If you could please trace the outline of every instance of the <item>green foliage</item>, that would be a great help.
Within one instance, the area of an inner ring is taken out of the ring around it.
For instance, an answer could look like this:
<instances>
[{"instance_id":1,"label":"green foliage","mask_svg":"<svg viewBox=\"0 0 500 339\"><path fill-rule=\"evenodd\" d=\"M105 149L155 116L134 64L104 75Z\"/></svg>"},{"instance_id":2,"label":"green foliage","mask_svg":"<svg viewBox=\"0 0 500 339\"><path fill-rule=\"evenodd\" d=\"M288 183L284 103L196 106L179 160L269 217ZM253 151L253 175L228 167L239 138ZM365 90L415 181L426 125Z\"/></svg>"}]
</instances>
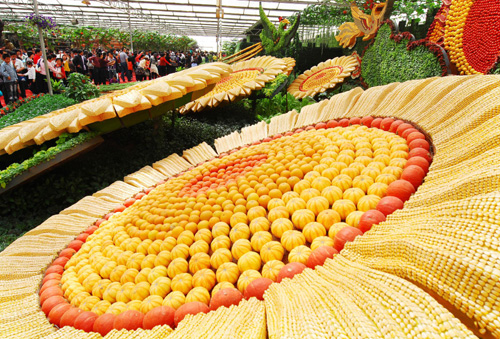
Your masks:
<instances>
[{"instance_id":1,"label":"green foliage","mask_svg":"<svg viewBox=\"0 0 500 339\"><path fill-rule=\"evenodd\" d=\"M258 99L256 107L256 116L260 121L264 121L269 123L272 118L276 116L290 111L295 109L298 113L304 107L311 104L315 103L315 101L309 98L305 98L301 100L296 99L294 96L288 93L285 95L278 93L275 97L271 98ZM248 107L251 105L249 101L244 102Z\"/></svg>"},{"instance_id":2,"label":"green foliage","mask_svg":"<svg viewBox=\"0 0 500 339\"><path fill-rule=\"evenodd\" d=\"M0 186L3 188L18 175L39 164L53 159L56 155L77 145L93 138L96 134L91 132L82 132L76 135L67 133L62 134L56 142L56 146L48 148L47 150L41 150L36 153L30 158L20 163L14 163L4 170L0 171Z\"/></svg>"},{"instance_id":3,"label":"green foliage","mask_svg":"<svg viewBox=\"0 0 500 339\"><path fill-rule=\"evenodd\" d=\"M496 69L495 69L490 73L493 74L500 74L500 64L498 65L497 65Z\"/></svg>"},{"instance_id":4,"label":"green foliage","mask_svg":"<svg viewBox=\"0 0 500 339\"><path fill-rule=\"evenodd\" d=\"M82 102L86 100L94 98L99 97L100 93L98 88L91 82L89 77L79 73L74 73L70 74L68 78L68 84L65 93L67 97L77 101L78 102Z\"/></svg>"},{"instance_id":5,"label":"green foliage","mask_svg":"<svg viewBox=\"0 0 500 339\"><path fill-rule=\"evenodd\" d=\"M222 53L228 55L228 56L234 54L238 45L238 40L236 39L235 39L228 41L224 41L222 45Z\"/></svg>"},{"instance_id":6,"label":"green foliage","mask_svg":"<svg viewBox=\"0 0 500 339\"><path fill-rule=\"evenodd\" d=\"M417 18L427 12L431 12L437 8L440 8L442 3L441 0L424 0L420 1L410 0L395 0L394 5L394 10L391 16L398 16L405 15L407 21L414 19L418 22L421 19Z\"/></svg>"},{"instance_id":7,"label":"green foliage","mask_svg":"<svg viewBox=\"0 0 500 339\"><path fill-rule=\"evenodd\" d=\"M370 87L388 84L394 82L402 82L410 80L427 78L441 75L442 70L437 57L421 45L410 52L406 47L408 40L402 40L399 44L390 38L391 32L390 26L386 24L380 27L378 34L375 38L374 44L370 46L363 57L361 66L363 79Z\"/></svg>"},{"instance_id":8,"label":"green foliage","mask_svg":"<svg viewBox=\"0 0 500 339\"><path fill-rule=\"evenodd\" d=\"M111 84L101 85L98 87L100 92L102 93L105 92L110 92L118 90L122 90L134 85L138 83L136 82L129 82L125 83L117 83Z\"/></svg>"},{"instance_id":9,"label":"green foliage","mask_svg":"<svg viewBox=\"0 0 500 339\"><path fill-rule=\"evenodd\" d=\"M53 111L67 107L77 103L73 99L57 94L53 96L46 95L33 100L21 106L14 112L1 117L0 118L0 129L41 115L49 113Z\"/></svg>"},{"instance_id":10,"label":"green foliage","mask_svg":"<svg viewBox=\"0 0 500 339\"><path fill-rule=\"evenodd\" d=\"M65 86L62 80L55 80L51 78L51 82L53 93L60 93L64 92L65 88Z\"/></svg>"},{"instance_id":11,"label":"green foliage","mask_svg":"<svg viewBox=\"0 0 500 339\"><path fill-rule=\"evenodd\" d=\"M260 90L256 93L257 96L262 95L269 97L288 79L288 76L284 74L279 74L275 79L267 83L265 87Z\"/></svg>"}]
</instances>

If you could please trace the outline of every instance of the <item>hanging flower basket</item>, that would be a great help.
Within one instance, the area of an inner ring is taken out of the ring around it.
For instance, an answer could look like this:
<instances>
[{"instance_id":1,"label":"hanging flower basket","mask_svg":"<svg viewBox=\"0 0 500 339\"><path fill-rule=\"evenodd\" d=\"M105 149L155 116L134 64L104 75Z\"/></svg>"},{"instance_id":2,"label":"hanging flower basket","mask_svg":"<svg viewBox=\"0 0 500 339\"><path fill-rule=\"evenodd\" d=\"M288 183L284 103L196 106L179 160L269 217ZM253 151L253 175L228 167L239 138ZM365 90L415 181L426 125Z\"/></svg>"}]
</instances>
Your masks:
<instances>
[{"instance_id":1,"label":"hanging flower basket","mask_svg":"<svg viewBox=\"0 0 500 339\"><path fill-rule=\"evenodd\" d=\"M50 16L37 15L34 13L31 14L25 17L25 21L27 25L36 26L40 27L43 30L47 30L52 29L56 27L56 24L53 18L49 17Z\"/></svg>"}]
</instances>

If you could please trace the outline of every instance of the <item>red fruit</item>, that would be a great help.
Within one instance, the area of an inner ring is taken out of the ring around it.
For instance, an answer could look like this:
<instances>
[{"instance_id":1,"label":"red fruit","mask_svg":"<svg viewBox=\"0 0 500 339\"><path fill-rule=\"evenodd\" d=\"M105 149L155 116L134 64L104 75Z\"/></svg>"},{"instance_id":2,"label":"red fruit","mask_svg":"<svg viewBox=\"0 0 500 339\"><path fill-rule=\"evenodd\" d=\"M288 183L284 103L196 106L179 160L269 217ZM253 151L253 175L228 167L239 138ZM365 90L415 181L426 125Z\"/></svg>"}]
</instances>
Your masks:
<instances>
[{"instance_id":1,"label":"red fruit","mask_svg":"<svg viewBox=\"0 0 500 339\"><path fill-rule=\"evenodd\" d=\"M405 168L411 166L411 165L415 165L421 167L424 171L426 174L430 166L429 163L425 158L417 156L415 156L413 157L408 159L408 160L405 165Z\"/></svg>"},{"instance_id":2,"label":"red fruit","mask_svg":"<svg viewBox=\"0 0 500 339\"><path fill-rule=\"evenodd\" d=\"M141 193L136 194L135 197L136 200L140 200L141 199L145 196L146 196L146 194L141 192Z\"/></svg>"},{"instance_id":3,"label":"red fruit","mask_svg":"<svg viewBox=\"0 0 500 339\"><path fill-rule=\"evenodd\" d=\"M49 274L54 273L61 274L65 271L64 270L63 266L59 265L52 265L46 270L45 274Z\"/></svg>"},{"instance_id":4,"label":"red fruit","mask_svg":"<svg viewBox=\"0 0 500 339\"><path fill-rule=\"evenodd\" d=\"M136 199L132 198L128 198L130 199L125 200L124 205L126 207L128 207L135 203Z\"/></svg>"},{"instance_id":5,"label":"red fruit","mask_svg":"<svg viewBox=\"0 0 500 339\"><path fill-rule=\"evenodd\" d=\"M89 226L85 232L86 233L90 235L94 233L98 228L98 226L90 226L90 228Z\"/></svg>"},{"instance_id":6,"label":"red fruit","mask_svg":"<svg viewBox=\"0 0 500 339\"><path fill-rule=\"evenodd\" d=\"M261 144L261 141L256 141L251 144L253 145L257 145Z\"/></svg>"},{"instance_id":7,"label":"red fruit","mask_svg":"<svg viewBox=\"0 0 500 339\"><path fill-rule=\"evenodd\" d=\"M59 280L52 279L47 281L46 281L42 286L39 292L39 296L40 295L47 289L54 286L59 286L60 282Z\"/></svg>"},{"instance_id":8,"label":"red fruit","mask_svg":"<svg viewBox=\"0 0 500 339\"><path fill-rule=\"evenodd\" d=\"M406 180L400 180L402 179L392 182L388 187L387 192L387 196L393 196L398 198L402 200L403 202L408 200L410 197L415 191L413 184Z\"/></svg>"},{"instance_id":9,"label":"red fruit","mask_svg":"<svg viewBox=\"0 0 500 339\"><path fill-rule=\"evenodd\" d=\"M383 119L381 118L375 118L372 122L371 127L376 128L380 128L381 123Z\"/></svg>"},{"instance_id":10,"label":"red fruit","mask_svg":"<svg viewBox=\"0 0 500 339\"><path fill-rule=\"evenodd\" d=\"M322 266L328 257L329 258L333 258L338 252L337 250L330 246L323 246L316 248L310 255L306 263L307 267L314 269L317 265Z\"/></svg>"},{"instance_id":11,"label":"red fruit","mask_svg":"<svg viewBox=\"0 0 500 339\"><path fill-rule=\"evenodd\" d=\"M344 9L343 14L346 15L347 13L346 9L345 11Z\"/></svg>"},{"instance_id":12,"label":"red fruit","mask_svg":"<svg viewBox=\"0 0 500 339\"><path fill-rule=\"evenodd\" d=\"M307 126L305 129L307 131L312 130L315 128L312 126Z\"/></svg>"},{"instance_id":13,"label":"red fruit","mask_svg":"<svg viewBox=\"0 0 500 339\"><path fill-rule=\"evenodd\" d=\"M370 116L365 116L367 117L364 117L360 120L361 124L367 126L367 127L371 127L372 123L374 119L374 118Z\"/></svg>"},{"instance_id":14,"label":"red fruit","mask_svg":"<svg viewBox=\"0 0 500 339\"><path fill-rule=\"evenodd\" d=\"M245 290L245 291L244 295L246 299L250 299L251 297L255 297L259 300L264 300L263 296L268 287L274 282L271 279L267 278L257 278L250 283Z\"/></svg>"},{"instance_id":15,"label":"red fruit","mask_svg":"<svg viewBox=\"0 0 500 339\"><path fill-rule=\"evenodd\" d=\"M408 123L402 123L397 127L396 134L400 136L404 131L408 129L413 128L413 125L412 125Z\"/></svg>"},{"instance_id":16,"label":"red fruit","mask_svg":"<svg viewBox=\"0 0 500 339\"><path fill-rule=\"evenodd\" d=\"M121 205L117 207L112 211L115 213L122 212L124 211L126 207L123 205Z\"/></svg>"},{"instance_id":17,"label":"red fruit","mask_svg":"<svg viewBox=\"0 0 500 339\"><path fill-rule=\"evenodd\" d=\"M70 248L66 248L60 252L59 257L63 257L70 258L77 252L74 249Z\"/></svg>"},{"instance_id":18,"label":"red fruit","mask_svg":"<svg viewBox=\"0 0 500 339\"><path fill-rule=\"evenodd\" d=\"M422 182L425 176L425 172L424 171L420 166L415 165L411 165L407 167L406 167L403 172L400 178L411 183L415 190L418 188L418 187Z\"/></svg>"},{"instance_id":19,"label":"red fruit","mask_svg":"<svg viewBox=\"0 0 500 339\"><path fill-rule=\"evenodd\" d=\"M75 319L74 326L77 330L78 329L82 330L86 332L90 332L93 331L93 327L95 322L98 317L98 315L92 312L88 311L84 312L83 312Z\"/></svg>"},{"instance_id":20,"label":"red fruit","mask_svg":"<svg viewBox=\"0 0 500 339\"><path fill-rule=\"evenodd\" d=\"M404 207L404 204L402 200L396 197L392 196L386 196L379 201L376 208L378 210L386 216L390 215L391 214L395 211Z\"/></svg>"},{"instance_id":21,"label":"red fruit","mask_svg":"<svg viewBox=\"0 0 500 339\"><path fill-rule=\"evenodd\" d=\"M408 135L406 138L408 144L409 144L413 141L418 139L422 139L425 140L425 135L419 132L413 132L409 134Z\"/></svg>"},{"instance_id":22,"label":"red fruit","mask_svg":"<svg viewBox=\"0 0 500 339\"><path fill-rule=\"evenodd\" d=\"M76 237L76 240L81 240L79 241L85 242L87 238L90 235L87 233L82 233Z\"/></svg>"},{"instance_id":23,"label":"red fruit","mask_svg":"<svg viewBox=\"0 0 500 339\"><path fill-rule=\"evenodd\" d=\"M79 240L73 240L68 244L67 248L71 248L75 250L75 251L79 251L79 250L83 244L83 242Z\"/></svg>"},{"instance_id":24,"label":"red fruit","mask_svg":"<svg viewBox=\"0 0 500 339\"><path fill-rule=\"evenodd\" d=\"M60 281L62 275L58 273L49 273L51 274L46 274L43 280L42 279L42 284L46 283L49 280L56 280Z\"/></svg>"},{"instance_id":25,"label":"red fruit","mask_svg":"<svg viewBox=\"0 0 500 339\"><path fill-rule=\"evenodd\" d=\"M211 310L210 309L206 304L200 302L194 301L196 302L189 302L183 305L176 310L174 318L175 326L176 326L183 320L186 315L190 314L194 315L200 313L200 312L207 313Z\"/></svg>"},{"instance_id":26,"label":"red fruit","mask_svg":"<svg viewBox=\"0 0 500 339\"><path fill-rule=\"evenodd\" d=\"M348 127L349 123L349 119L341 119L339 122L339 126L344 127Z\"/></svg>"},{"instance_id":27,"label":"red fruit","mask_svg":"<svg viewBox=\"0 0 500 339\"><path fill-rule=\"evenodd\" d=\"M53 307L48 316L48 318L49 322L57 326L60 326L61 317L63 316L65 312L69 310L72 306L70 304L66 303L62 303Z\"/></svg>"},{"instance_id":28,"label":"red fruit","mask_svg":"<svg viewBox=\"0 0 500 339\"><path fill-rule=\"evenodd\" d=\"M56 296L63 296L63 292L61 287L57 286L53 286L44 290L40 295L40 304L43 305L45 301L51 297Z\"/></svg>"},{"instance_id":29,"label":"red fruit","mask_svg":"<svg viewBox=\"0 0 500 339\"><path fill-rule=\"evenodd\" d=\"M293 135L293 132L289 131L285 133L285 136L289 136Z\"/></svg>"},{"instance_id":30,"label":"red fruit","mask_svg":"<svg viewBox=\"0 0 500 339\"><path fill-rule=\"evenodd\" d=\"M107 221L104 219L99 219L95 222L95 226L99 227L100 226L102 222Z\"/></svg>"},{"instance_id":31,"label":"red fruit","mask_svg":"<svg viewBox=\"0 0 500 339\"><path fill-rule=\"evenodd\" d=\"M284 278L288 278L293 279L294 275L302 273L302 272L306 267L304 264L296 262L292 262L287 264L281 268L280 272L278 273L277 280L278 283L282 281Z\"/></svg>"},{"instance_id":32,"label":"red fruit","mask_svg":"<svg viewBox=\"0 0 500 339\"><path fill-rule=\"evenodd\" d=\"M331 120L327 122L327 128L334 128L340 125L338 123L336 120Z\"/></svg>"},{"instance_id":33,"label":"red fruit","mask_svg":"<svg viewBox=\"0 0 500 339\"><path fill-rule=\"evenodd\" d=\"M352 117L354 118L349 119L349 125L360 125L361 123L361 119L357 117Z\"/></svg>"},{"instance_id":34,"label":"red fruit","mask_svg":"<svg viewBox=\"0 0 500 339\"><path fill-rule=\"evenodd\" d=\"M406 129L406 130L402 132L401 137L405 138L405 139L407 138L409 134L416 132L418 132L418 130L414 128L410 128Z\"/></svg>"},{"instance_id":35,"label":"red fruit","mask_svg":"<svg viewBox=\"0 0 500 339\"><path fill-rule=\"evenodd\" d=\"M114 321L116 317L116 315L108 313L99 316L94 323L93 329L93 333L94 332L100 333L103 337L107 335L113 328Z\"/></svg>"},{"instance_id":36,"label":"red fruit","mask_svg":"<svg viewBox=\"0 0 500 339\"><path fill-rule=\"evenodd\" d=\"M138 311L134 310L129 310L122 313L117 316L112 327L118 330L122 329L131 330L135 330L141 327L143 323L144 314Z\"/></svg>"},{"instance_id":37,"label":"red fruit","mask_svg":"<svg viewBox=\"0 0 500 339\"><path fill-rule=\"evenodd\" d=\"M297 129L293 132L297 134L298 133L300 133L304 131L305 130L300 128L298 129Z\"/></svg>"},{"instance_id":38,"label":"red fruit","mask_svg":"<svg viewBox=\"0 0 500 339\"><path fill-rule=\"evenodd\" d=\"M409 143L409 147L411 151L411 149L419 148L423 148L427 150L431 149L430 148L429 142L423 139L416 139Z\"/></svg>"},{"instance_id":39,"label":"red fruit","mask_svg":"<svg viewBox=\"0 0 500 339\"><path fill-rule=\"evenodd\" d=\"M380 128L381 129L387 131L388 131L391 125L394 121L394 119L392 118L385 118L381 121Z\"/></svg>"},{"instance_id":40,"label":"red fruit","mask_svg":"<svg viewBox=\"0 0 500 339\"><path fill-rule=\"evenodd\" d=\"M273 140L272 139L268 137L266 138L265 138L261 141L265 142L269 142Z\"/></svg>"},{"instance_id":41,"label":"red fruit","mask_svg":"<svg viewBox=\"0 0 500 339\"><path fill-rule=\"evenodd\" d=\"M422 157L428 161L429 163L432 161L432 157L429 151L426 150L422 148L418 148L411 150L409 153L409 158L416 157L414 156Z\"/></svg>"},{"instance_id":42,"label":"red fruit","mask_svg":"<svg viewBox=\"0 0 500 339\"><path fill-rule=\"evenodd\" d=\"M368 231L372 228L372 226L380 223L386 220L386 216L381 212L377 210L370 210L368 211L364 212L360 219L358 226L359 229L364 233Z\"/></svg>"},{"instance_id":43,"label":"red fruit","mask_svg":"<svg viewBox=\"0 0 500 339\"><path fill-rule=\"evenodd\" d=\"M323 122L316 124L315 127L316 130L322 129L326 129L327 124Z\"/></svg>"},{"instance_id":44,"label":"red fruit","mask_svg":"<svg viewBox=\"0 0 500 339\"><path fill-rule=\"evenodd\" d=\"M243 298L243 294L238 290L234 288L227 288L219 291L214 295L210 301L210 309L215 310L221 306L228 307L232 305L238 305Z\"/></svg>"},{"instance_id":45,"label":"red fruit","mask_svg":"<svg viewBox=\"0 0 500 339\"><path fill-rule=\"evenodd\" d=\"M159 325L167 325L172 328L174 328L174 323L175 309L171 307L165 306L161 306L153 309L146 313L143 320L143 329L152 329Z\"/></svg>"},{"instance_id":46,"label":"red fruit","mask_svg":"<svg viewBox=\"0 0 500 339\"><path fill-rule=\"evenodd\" d=\"M68 309L63 315L60 320L60 327L69 326L73 326L76 319L83 311L82 309L75 307L71 307L73 308Z\"/></svg>"},{"instance_id":47,"label":"red fruit","mask_svg":"<svg viewBox=\"0 0 500 339\"><path fill-rule=\"evenodd\" d=\"M396 133L398 127L404 123L404 121L400 120L396 120L390 125L389 132Z\"/></svg>"},{"instance_id":48,"label":"red fruit","mask_svg":"<svg viewBox=\"0 0 500 339\"><path fill-rule=\"evenodd\" d=\"M63 297L59 295L55 295L46 299L43 304L41 308L43 312L44 312L47 316L50 312L56 305L64 303L67 303L66 299Z\"/></svg>"},{"instance_id":49,"label":"red fruit","mask_svg":"<svg viewBox=\"0 0 500 339\"><path fill-rule=\"evenodd\" d=\"M145 188L143 191L145 195L146 193L146 195L150 193L154 188L155 187L147 187L149 188Z\"/></svg>"},{"instance_id":50,"label":"red fruit","mask_svg":"<svg viewBox=\"0 0 500 339\"><path fill-rule=\"evenodd\" d=\"M114 213L115 212L111 212L107 214L104 216L105 221L106 220L110 220L109 219Z\"/></svg>"},{"instance_id":51,"label":"red fruit","mask_svg":"<svg viewBox=\"0 0 500 339\"><path fill-rule=\"evenodd\" d=\"M363 234L361 230L355 227L347 226L338 231L335 236L334 241L334 249L336 249L339 253L344 247L346 242L350 242L352 241L358 236Z\"/></svg>"},{"instance_id":52,"label":"red fruit","mask_svg":"<svg viewBox=\"0 0 500 339\"><path fill-rule=\"evenodd\" d=\"M275 140L276 140L282 137L282 134L277 134L273 136L272 139Z\"/></svg>"}]
</instances>

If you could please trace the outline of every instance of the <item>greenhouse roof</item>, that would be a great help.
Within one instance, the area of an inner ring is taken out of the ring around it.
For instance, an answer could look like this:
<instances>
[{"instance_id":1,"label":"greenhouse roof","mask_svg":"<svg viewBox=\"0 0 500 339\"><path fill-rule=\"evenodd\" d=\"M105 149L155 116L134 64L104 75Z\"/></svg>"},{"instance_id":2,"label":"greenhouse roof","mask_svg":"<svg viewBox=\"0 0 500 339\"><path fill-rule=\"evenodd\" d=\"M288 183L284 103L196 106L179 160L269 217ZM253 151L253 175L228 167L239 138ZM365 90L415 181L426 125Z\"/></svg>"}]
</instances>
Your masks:
<instances>
[{"instance_id":1,"label":"greenhouse roof","mask_svg":"<svg viewBox=\"0 0 500 339\"><path fill-rule=\"evenodd\" d=\"M157 31L179 35L200 36L217 36L216 0L138 0L122 1L100 0L38 0L40 14L52 16L58 24L71 24L71 20L78 19L78 25L86 26L109 27L128 29L128 13L130 5L130 19L132 29ZM259 2L244 0L220 0L224 15L220 22L221 37L242 37L245 31L259 20ZM288 17L309 5L321 2L317 0L268 0L262 3L266 13L272 22L277 23L280 16ZM0 0L0 19L19 19L33 12L33 0Z\"/></svg>"}]
</instances>

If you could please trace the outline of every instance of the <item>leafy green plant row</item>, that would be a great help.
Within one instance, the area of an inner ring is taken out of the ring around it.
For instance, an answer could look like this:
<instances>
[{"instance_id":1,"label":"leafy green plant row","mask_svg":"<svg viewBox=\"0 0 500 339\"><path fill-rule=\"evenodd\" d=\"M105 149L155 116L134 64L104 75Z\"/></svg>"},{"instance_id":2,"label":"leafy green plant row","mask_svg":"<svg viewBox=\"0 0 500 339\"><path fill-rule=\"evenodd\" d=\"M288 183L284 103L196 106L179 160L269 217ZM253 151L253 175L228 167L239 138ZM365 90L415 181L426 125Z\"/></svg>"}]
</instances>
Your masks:
<instances>
[{"instance_id":1,"label":"leafy green plant row","mask_svg":"<svg viewBox=\"0 0 500 339\"><path fill-rule=\"evenodd\" d=\"M281 114L286 113L295 109L298 113L304 107L311 104L315 103L314 99L309 98L305 98L301 100L297 100L294 96L288 93L284 96L282 93L278 93L275 97L271 98L266 98L258 100L255 111L257 119L269 123L272 118ZM243 102L249 108L251 104L248 99Z\"/></svg>"},{"instance_id":2,"label":"leafy green plant row","mask_svg":"<svg viewBox=\"0 0 500 339\"><path fill-rule=\"evenodd\" d=\"M262 95L266 97L270 97L288 78L288 76L284 74L279 74L275 79L270 82L266 83L265 87L255 93L258 96Z\"/></svg>"},{"instance_id":3,"label":"leafy green plant row","mask_svg":"<svg viewBox=\"0 0 500 339\"><path fill-rule=\"evenodd\" d=\"M32 101L42 96L43 96L43 94L40 94L25 98L22 98L18 100L13 103L6 106L1 109L0 110L0 116L1 116L12 113L23 105Z\"/></svg>"},{"instance_id":4,"label":"leafy green plant row","mask_svg":"<svg viewBox=\"0 0 500 339\"><path fill-rule=\"evenodd\" d=\"M66 150L72 149L74 147L91 139L97 135L95 132L82 132L78 134L72 134L66 133L62 134L56 142L56 146L51 147L46 150L41 150L36 153L30 158L20 163L14 163L4 170L0 171L0 186L3 188L18 175L39 164L53 159L56 155Z\"/></svg>"},{"instance_id":5,"label":"leafy green plant row","mask_svg":"<svg viewBox=\"0 0 500 339\"><path fill-rule=\"evenodd\" d=\"M105 92L109 92L118 90L122 90L134 85L138 83L136 82L129 82L125 83L116 83L112 84L102 85L98 87L100 92L102 93Z\"/></svg>"}]
</instances>

